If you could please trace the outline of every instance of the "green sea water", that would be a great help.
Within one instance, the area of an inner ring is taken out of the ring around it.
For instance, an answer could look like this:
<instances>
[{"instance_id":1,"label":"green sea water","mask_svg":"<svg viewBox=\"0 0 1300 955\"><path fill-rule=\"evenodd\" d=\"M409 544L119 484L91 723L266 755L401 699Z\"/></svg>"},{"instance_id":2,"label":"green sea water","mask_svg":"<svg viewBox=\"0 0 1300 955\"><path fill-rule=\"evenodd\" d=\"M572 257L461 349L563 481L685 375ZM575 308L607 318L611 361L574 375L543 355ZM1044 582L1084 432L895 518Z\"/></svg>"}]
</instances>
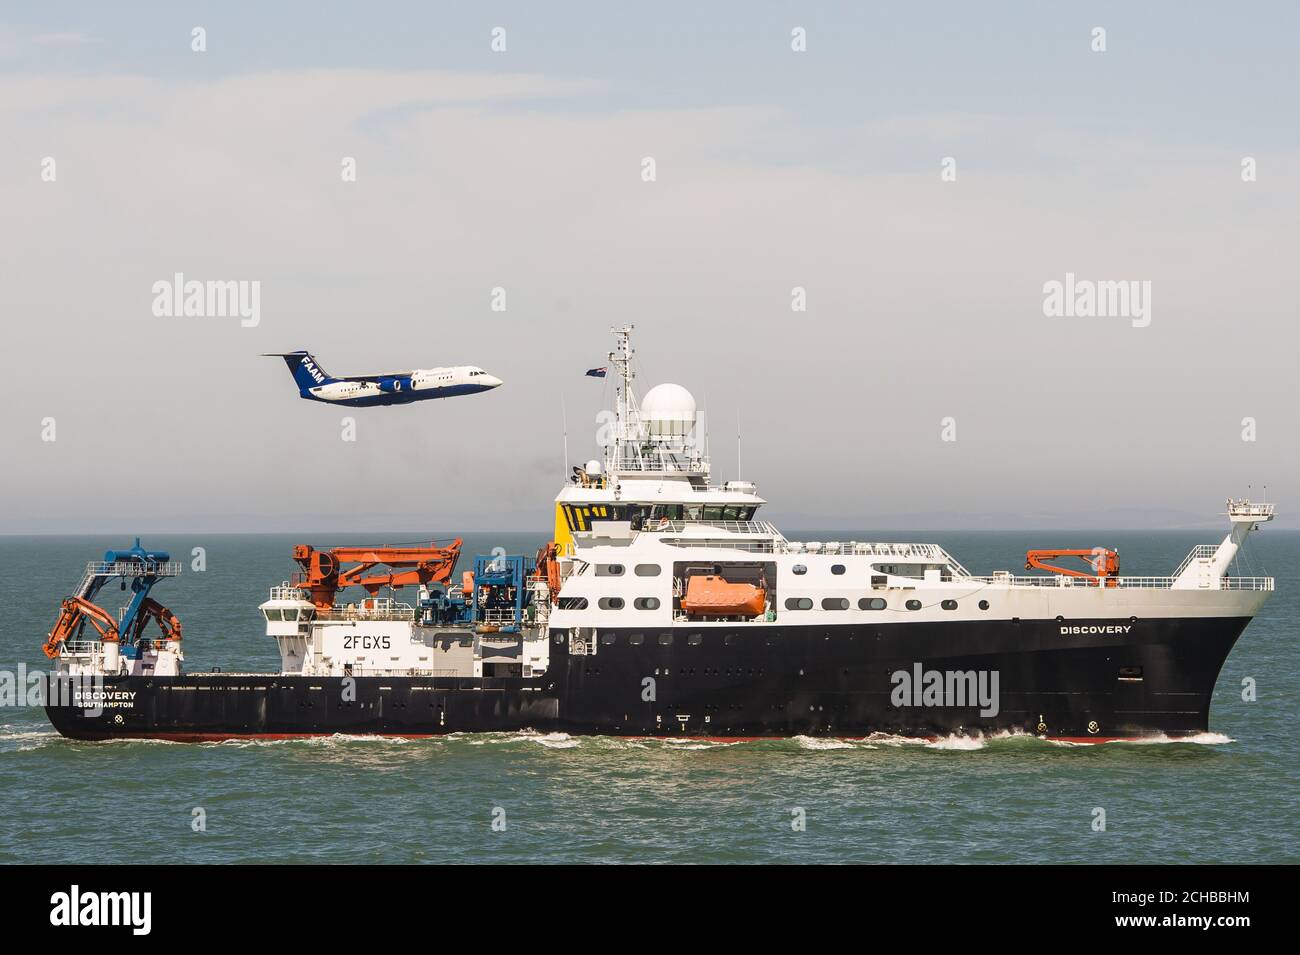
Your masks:
<instances>
[{"instance_id":1,"label":"green sea water","mask_svg":"<svg viewBox=\"0 0 1300 955\"><path fill-rule=\"evenodd\" d=\"M1155 863L1300 861L1300 677L1296 642L1300 595L1300 534L1266 527L1249 544L1250 571L1275 575L1278 589L1235 648L1217 684L1209 735L1198 741L1070 746L1026 738L848 741L800 739L723 744L517 734L462 734L428 741L354 738L202 744L151 742L78 743L60 739L38 709L0 708L0 860L8 863L197 862L371 863L470 862L1002 862ZM184 620L187 669L274 670L279 661L256 608L270 586L289 576L289 547L300 539L323 545L363 539L363 535L146 537L145 544L187 561L187 572L154 592ZM0 638L0 668L44 665L39 644L85 562L132 541L124 537L0 537L0 597L11 621ZM1218 540L1216 533L1043 533L931 532L912 536L941 543L974 573L1020 568L1027 547L1100 544L1120 549L1125 575L1168 574L1193 544ZM532 553L543 540L540 534L467 535L464 553ZM899 539L897 533L791 534L792 538ZM206 572L188 572L194 547L206 549ZM1255 679L1258 701L1242 701L1242 680ZM367 541L428 539L416 533ZM1105 811L1105 831L1095 829L1098 808Z\"/></svg>"}]
</instances>

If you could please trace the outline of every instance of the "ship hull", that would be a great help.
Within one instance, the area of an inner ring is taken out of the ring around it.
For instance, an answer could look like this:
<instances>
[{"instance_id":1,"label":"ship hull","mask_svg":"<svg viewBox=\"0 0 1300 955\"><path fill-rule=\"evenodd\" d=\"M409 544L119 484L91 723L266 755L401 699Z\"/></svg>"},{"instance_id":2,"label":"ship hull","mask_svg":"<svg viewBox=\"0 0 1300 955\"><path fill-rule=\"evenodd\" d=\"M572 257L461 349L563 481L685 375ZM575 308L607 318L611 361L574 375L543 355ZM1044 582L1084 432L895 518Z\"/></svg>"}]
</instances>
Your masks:
<instances>
[{"instance_id":1,"label":"ship hull","mask_svg":"<svg viewBox=\"0 0 1300 955\"><path fill-rule=\"evenodd\" d=\"M912 737L1020 732L1060 739L1098 741L1156 735L1185 736L1208 731L1211 698L1219 672L1250 617L1206 617L1066 623L1060 620L917 623L871 626L794 626L601 629L588 646L573 647L566 632L553 632L548 668L534 677L306 676L267 674L195 673L172 677L129 676L104 681L104 704L98 712L71 705L46 707L50 720L62 735L82 741L133 738L196 741L356 734L423 737L453 733L533 731L604 735L745 738L808 736L856 738L884 734Z\"/></svg>"}]
</instances>

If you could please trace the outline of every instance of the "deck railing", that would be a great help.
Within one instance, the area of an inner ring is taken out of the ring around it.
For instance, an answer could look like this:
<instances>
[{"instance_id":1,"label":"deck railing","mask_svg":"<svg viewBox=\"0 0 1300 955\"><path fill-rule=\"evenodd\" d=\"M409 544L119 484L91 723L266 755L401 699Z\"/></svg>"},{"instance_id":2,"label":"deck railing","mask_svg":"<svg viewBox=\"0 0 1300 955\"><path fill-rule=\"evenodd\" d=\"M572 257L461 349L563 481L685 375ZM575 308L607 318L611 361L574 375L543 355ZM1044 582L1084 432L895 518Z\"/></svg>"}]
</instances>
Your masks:
<instances>
[{"instance_id":1,"label":"deck railing","mask_svg":"<svg viewBox=\"0 0 1300 955\"><path fill-rule=\"evenodd\" d=\"M416 612L414 606L380 599L375 606L369 607L360 604L341 607L336 606L328 610L317 611L315 620L319 622L358 621L362 620L371 621L414 620Z\"/></svg>"},{"instance_id":2,"label":"deck railing","mask_svg":"<svg viewBox=\"0 0 1300 955\"><path fill-rule=\"evenodd\" d=\"M1179 577L1183 572L1194 560L1212 558L1217 551L1218 545L1207 544L1203 545L1196 545L1184 559L1174 572L1173 577Z\"/></svg>"},{"instance_id":3,"label":"deck railing","mask_svg":"<svg viewBox=\"0 0 1300 955\"><path fill-rule=\"evenodd\" d=\"M178 576L182 571L182 563L178 561L118 561L112 562L92 561L87 563L85 573L89 575L134 577L146 575L157 576Z\"/></svg>"},{"instance_id":4,"label":"deck railing","mask_svg":"<svg viewBox=\"0 0 1300 955\"><path fill-rule=\"evenodd\" d=\"M964 578L963 582L1005 585L1024 587L1097 587L1103 584L1095 578L1060 575L1026 576L995 575ZM1274 591L1274 577L1221 577L1218 589L1229 590ZM1149 577L1126 577L1114 578L1114 587L1134 589L1170 589L1177 578L1173 576L1153 576Z\"/></svg>"},{"instance_id":5,"label":"deck railing","mask_svg":"<svg viewBox=\"0 0 1300 955\"><path fill-rule=\"evenodd\" d=\"M735 534L757 534L784 539L774 525L769 522L760 520L740 521L716 520L673 520L665 519L658 521L650 521L642 528L643 532L654 533L681 533L695 529L721 530Z\"/></svg>"}]
</instances>

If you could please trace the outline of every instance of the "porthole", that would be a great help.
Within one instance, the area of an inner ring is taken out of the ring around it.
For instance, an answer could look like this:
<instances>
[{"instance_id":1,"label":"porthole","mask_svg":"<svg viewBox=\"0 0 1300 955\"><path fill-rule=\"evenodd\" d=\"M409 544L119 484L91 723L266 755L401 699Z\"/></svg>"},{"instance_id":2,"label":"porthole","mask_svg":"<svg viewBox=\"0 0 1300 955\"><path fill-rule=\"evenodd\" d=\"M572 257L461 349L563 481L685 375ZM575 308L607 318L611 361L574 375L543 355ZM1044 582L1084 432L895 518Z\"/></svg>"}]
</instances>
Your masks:
<instances>
[{"instance_id":1,"label":"porthole","mask_svg":"<svg viewBox=\"0 0 1300 955\"><path fill-rule=\"evenodd\" d=\"M806 574L807 570L806 566L801 564L797 564L792 567L792 573L796 575L802 575Z\"/></svg>"},{"instance_id":2,"label":"porthole","mask_svg":"<svg viewBox=\"0 0 1300 955\"><path fill-rule=\"evenodd\" d=\"M821 606L823 610L846 610L850 607L848 598L827 597L822 599Z\"/></svg>"},{"instance_id":3,"label":"porthole","mask_svg":"<svg viewBox=\"0 0 1300 955\"><path fill-rule=\"evenodd\" d=\"M884 610L887 606L887 601L882 598L861 598L858 602L858 608L861 610Z\"/></svg>"},{"instance_id":4,"label":"porthole","mask_svg":"<svg viewBox=\"0 0 1300 955\"><path fill-rule=\"evenodd\" d=\"M605 597L599 599L599 607L603 610L621 610L624 606L624 599L620 597Z\"/></svg>"},{"instance_id":5,"label":"porthole","mask_svg":"<svg viewBox=\"0 0 1300 955\"><path fill-rule=\"evenodd\" d=\"M920 600L911 599L906 601L905 607L909 610L915 611L921 609L922 605Z\"/></svg>"},{"instance_id":6,"label":"porthole","mask_svg":"<svg viewBox=\"0 0 1300 955\"><path fill-rule=\"evenodd\" d=\"M616 641L616 634L612 632L606 632L601 634L600 640L602 645L608 646L613 645Z\"/></svg>"},{"instance_id":7,"label":"porthole","mask_svg":"<svg viewBox=\"0 0 1300 955\"><path fill-rule=\"evenodd\" d=\"M989 602L986 600L980 600L978 605L980 610L988 610L990 606Z\"/></svg>"},{"instance_id":8,"label":"porthole","mask_svg":"<svg viewBox=\"0 0 1300 955\"><path fill-rule=\"evenodd\" d=\"M644 640L644 634L638 633L634 633L629 636L629 644L633 646L638 646L643 644Z\"/></svg>"},{"instance_id":9,"label":"porthole","mask_svg":"<svg viewBox=\"0 0 1300 955\"><path fill-rule=\"evenodd\" d=\"M672 632L664 632L659 634L658 641L660 645L665 646L672 645L674 637Z\"/></svg>"},{"instance_id":10,"label":"porthole","mask_svg":"<svg viewBox=\"0 0 1300 955\"><path fill-rule=\"evenodd\" d=\"M635 575L641 577L657 577L661 572L661 567L656 564L639 564L635 566Z\"/></svg>"},{"instance_id":11,"label":"porthole","mask_svg":"<svg viewBox=\"0 0 1300 955\"><path fill-rule=\"evenodd\" d=\"M946 599L941 602L942 609L951 611L958 609L958 604L956 600Z\"/></svg>"},{"instance_id":12,"label":"porthole","mask_svg":"<svg viewBox=\"0 0 1300 955\"><path fill-rule=\"evenodd\" d=\"M846 567L842 564L835 564L831 566L831 573L834 575L842 575L846 573Z\"/></svg>"},{"instance_id":13,"label":"porthole","mask_svg":"<svg viewBox=\"0 0 1300 955\"><path fill-rule=\"evenodd\" d=\"M634 607L639 610L654 610L659 608L660 604L659 598L655 597L643 597L634 599Z\"/></svg>"},{"instance_id":14,"label":"porthole","mask_svg":"<svg viewBox=\"0 0 1300 955\"><path fill-rule=\"evenodd\" d=\"M703 638L701 633L693 633L688 635L687 642L689 646L698 646L702 644Z\"/></svg>"},{"instance_id":15,"label":"porthole","mask_svg":"<svg viewBox=\"0 0 1300 955\"><path fill-rule=\"evenodd\" d=\"M811 598L798 598L793 597L785 599L785 608L788 610L810 610L813 606L813 602Z\"/></svg>"}]
</instances>

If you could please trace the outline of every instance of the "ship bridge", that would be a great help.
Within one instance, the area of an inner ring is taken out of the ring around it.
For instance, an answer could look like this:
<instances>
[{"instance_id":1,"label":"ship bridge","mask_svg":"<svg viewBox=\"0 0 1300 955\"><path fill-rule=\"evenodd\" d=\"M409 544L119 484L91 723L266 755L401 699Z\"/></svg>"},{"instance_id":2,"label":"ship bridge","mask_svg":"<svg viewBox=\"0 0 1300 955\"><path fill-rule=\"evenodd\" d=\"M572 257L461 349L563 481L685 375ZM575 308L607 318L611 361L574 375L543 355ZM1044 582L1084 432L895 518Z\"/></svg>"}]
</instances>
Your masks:
<instances>
[{"instance_id":1,"label":"ship bridge","mask_svg":"<svg viewBox=\"0 0 1300 955\"><path fill-rule=\"evenodd\" d=\"M695 399L685 387L671 383L659 384L639 398L635 392L630 337L632 326L613 329L617 345L607 356L617 381L613 424L607 426L602 458L571 469L569 480L556 497L554 540L561 555L570 555L578 541L596 539L629 540L638 533L708 525L744 525L753 522L758 508L765 503L753 482L737 480L711 484L707 439L701 431ZM772 535L776 531L767 524L763 532Z\"/></svg>"}]
</instances>

